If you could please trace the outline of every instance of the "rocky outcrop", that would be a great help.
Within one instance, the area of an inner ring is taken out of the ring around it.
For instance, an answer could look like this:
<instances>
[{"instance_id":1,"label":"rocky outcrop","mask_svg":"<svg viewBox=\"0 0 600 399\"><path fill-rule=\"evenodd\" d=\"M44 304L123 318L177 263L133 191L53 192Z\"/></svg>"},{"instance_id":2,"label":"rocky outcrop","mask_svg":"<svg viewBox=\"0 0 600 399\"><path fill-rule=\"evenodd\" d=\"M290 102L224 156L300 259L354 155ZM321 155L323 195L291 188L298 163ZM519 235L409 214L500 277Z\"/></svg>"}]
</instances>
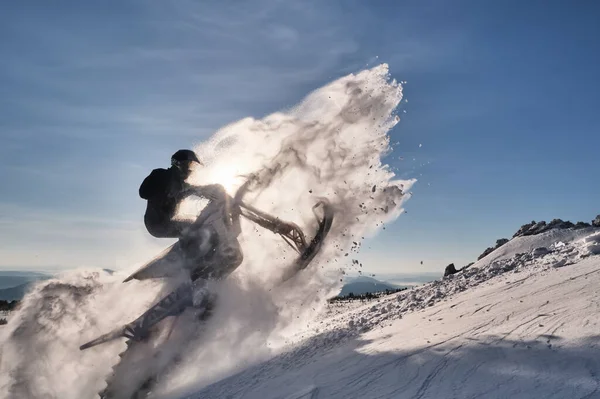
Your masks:
<instances>
[{"instance_id":1,"label":"rocky outcrop","mask_svg":"<svg viewBox=\"0 0 600 399\"><path fill-rule=\"evenodd\" d=\"M457 273L458 271L453 263L450 263L445 269L444 273L444 277Z\"/></svg>"},{"instance_id":2,"label":"rocky outcrop","mask_svg":"<svg viewBox=\"0 0 600 399\"><path fill-rule=\"evenodd\" d=\"M540 234L544 232L548 231L552 229L565 229L570 228L579 229L593 226L588 223L582 222L578 222L575 224L569 221L564 221L560 219L553 219L551 222L547 223L544 221L537 222L533 221L530 223L521 226L519 230L513 235L513 238L521 236L527 236Z\"/></svg>"},{"instance_id":3,"label":"rocky outcrop","mask_svg":"<svg viewBox=\"0 0 600 399\"><path fill-rule=\"evenodd\" d=\"M490 247L485 250L484 251L477 259L478 260L482 259L483 258L498 248L505 244L509 242L509 240L505 238L501 238L503 239L499 239L496 241L496 245L494 247Z\"/></svg>"},{"instance_id":4,"label":"rocky outcrop","mask_svg":"<svg viewBox=\"0 0 600 399\"><path fill-rule=\"evenodd\" d=\"M592 227L600 227L600 215L598 215L591 223L581 222L574 223L560 219L554 219L548 223L544 221L533 221L527 224L522 225L512 238L535 235L540 234L553 229L580 229ZM497 239L495 247L486 248L483 252L477 259L479 261L497 249L509 242L508 238ZM472 263L460 269L456 269L454 264L452 263L445 268L444 277L450 276L468 268ZM530 256L534 258L542 257L550 253L547 248L540 247L535 249L531 252ZM589 252L595 254L600 254L600 242L594 246L590 247Z\"/></svg>"}]
</instances>

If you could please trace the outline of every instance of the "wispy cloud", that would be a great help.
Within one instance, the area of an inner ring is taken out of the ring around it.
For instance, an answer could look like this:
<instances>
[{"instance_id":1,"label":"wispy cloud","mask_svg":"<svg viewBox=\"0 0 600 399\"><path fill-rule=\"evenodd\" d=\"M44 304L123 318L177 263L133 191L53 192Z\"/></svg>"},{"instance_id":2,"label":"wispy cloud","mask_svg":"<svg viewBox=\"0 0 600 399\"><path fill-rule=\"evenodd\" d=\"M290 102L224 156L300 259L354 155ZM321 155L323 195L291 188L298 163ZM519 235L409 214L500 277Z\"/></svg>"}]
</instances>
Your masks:
<instances>
[{"instance_id":1,"label":"wispy cloud","mask_svg":"<svg viewBox=\"0 0 600 399\"><path fill-rule=\"evenodd\" d=\"M28 117L27 127L44 127L47 134L57 130L68 136L75 136L104 134L109 136L120 130L129 134L158 134L207 135L209 130L254 111L252 105L295 95L297 101L302 86L314 84L336 73L336 68L344 66L344 57L353 54L359 49L351 30L340 23L333 10L324 9L319 13L312 7L299 7L279 2L260 2L251 6L208 6L204 3L186 1L169 4L144 3L138 11L143 16L142 21L134 22L132 28L144 34L156 36L157 40L134 40L127 36L111 43L93 28L80 35L73 33L69 26L46 21L41 23L38 30L27 34L35 37L34 43L46 45L38 51L52 61L40 62L40 56L27 53L8 59L3 70L6 76L36 89L36 96L20 94L6 99L7 106ZM117 32L132 21L116 17L112 22ZM23 133L22 118L10 124L15 135ZM101 21L91 19L90 24L94 28Z\"/></svg>"},{"instance_id":2,"label":"wispy cloud","mask_svg":"<svg viewBox=\"0 0 600 399\"><path fill-rule=\"evenodd\" d=\"M47 264L75 264L89 254L99 255L100 242L105 253L126 255L132 238L145 244L149 238L141 226L141 210L136 193L144 168L163 167L173 147L195 144L224 125L247 116L258 117L294 105L310 91L339 76L361 69L379 50L400 40L384 32L364 33L379 22L362 2L293 2L261 0L251 3L201 2L184 0L175 2L145 2L119 3L92 10L82 3L63 10L56 6L43 9L44 19L16 4L1 18L0 32L12 40L0 43L0 84L3 88L0 104L5 116L0 123L0 134L4 140L0 153L0 181L5 191L4 201L13 201L0 206L0 238L5 244L2 263L32 263L32 247ZM436 50L415 40L407 52L391 52L399 60L431 59ZM109 222L83 217L82 208L91 214L108 215ZM133 215L131 224L117 222L123 214Z\"/></svg>"}]
</instances>

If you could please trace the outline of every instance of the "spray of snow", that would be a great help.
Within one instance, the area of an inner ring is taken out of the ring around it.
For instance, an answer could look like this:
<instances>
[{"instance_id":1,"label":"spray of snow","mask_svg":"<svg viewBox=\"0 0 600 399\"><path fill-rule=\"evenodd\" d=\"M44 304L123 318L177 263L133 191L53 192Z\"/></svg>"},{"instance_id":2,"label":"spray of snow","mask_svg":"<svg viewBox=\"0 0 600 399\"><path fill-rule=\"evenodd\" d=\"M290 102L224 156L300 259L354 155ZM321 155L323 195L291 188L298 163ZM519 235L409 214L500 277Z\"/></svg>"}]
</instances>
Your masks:
<instances>
[{"instance_id":1,"label":"spray of snow","mask_svg":"<svg viewBox=\"0 0 600 399\"><path fill-rule=\"evenodd\" d=\"M89 397L100 389L105 375L115 361L114 356L125 348L123 342L114 341L101 350L89 354L79 351L78 347L84 341L98 335L98 331L107 331L125 320L131 320L147 307L161 289L156 283L149 282L127 286L106 272L90 270L79 270L39 284L23 299L19 309L2 331L0 386L0 396L8 398L75 398Z\"/></svg>"},{"instance_id":2,"label":"spray of snow","mask_svg":"<svg viewBox=\"0 0 600 399\"><path fill-rule=\"evenodd\" d=\"M294 257L294 252L279 237L248 222L243 224L240 238L245 258L243 264L220 288L220 302L196 350L189 351L180 366L156 393L160 396L173 397L207 384L278 352L321 311L327 297L339 289L341 272L352 264L352 252L359 249L362 238L373 234L400 215L407 191L415 181L394 180L394 174L380 159L390 151L388 132L400 119L393 113L402 98L402 86L389 77L387 65L383 65L341 78L313 92L294 108L269 115L262 119L246 118L223 128L207 141L198 144L195 149L206 165L190 178L196 184L222 183L231 194L242 184L246 175L257 174L268 183L245 197L245 201L266 212L296 223L310 235L317 225L311 208L320 196L327 198L336 208L335 220L325 246L309 268L284 285L276 285L277 279ZM171 287L159 282L135 282L120 285L121 277L97 272L78 272L40 285L28 296L6 330L2 352L2 391L10 397L50 397L73 398L86 397L102 388L104 378L123 346L121 340L82 352L77 349L80 344L133 319ZM184 206L184 212L194 212L199 205L190 200ZM64 284L66 288L57 291L52 284Z\"/></svg>"}]
</instances>

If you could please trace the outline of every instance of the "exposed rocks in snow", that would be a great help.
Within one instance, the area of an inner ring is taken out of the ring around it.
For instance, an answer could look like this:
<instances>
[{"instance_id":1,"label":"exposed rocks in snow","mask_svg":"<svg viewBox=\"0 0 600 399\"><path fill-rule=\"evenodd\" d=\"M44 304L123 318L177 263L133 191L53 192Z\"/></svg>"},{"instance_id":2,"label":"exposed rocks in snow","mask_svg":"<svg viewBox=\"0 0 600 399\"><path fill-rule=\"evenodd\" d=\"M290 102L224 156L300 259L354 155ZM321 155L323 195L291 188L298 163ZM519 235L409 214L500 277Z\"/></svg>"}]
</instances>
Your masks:
<instances>
[{"instance_id":1,"label":"exposed rocks in snow","mask_svg":"<svg viewBox=\"0 0 600 399\"><path fill-rule=\"evenodd\" d=\"M521 226L519 230L513 235L513 238L523 236L536 235L547 231L553 229L565 229L572 228L579 229L588 227L592 226L588 223L582 222L578 222L575 224L569 221L564 221L560 219L553 219L549 224L544 221L537 222L533 221L530 223Z\"/></svg>"},{"instance_id":2,"label":"exposed rocks in snow","mask_svg":"<svg viewBox=\"0 0 600 399\"><path fill-rule=\"evenodd\" d=\"M530 223L522 225L519 229L513 236L513 238L521 236L529 235L533 235L534 227L540 227L537 225L539 224L534 221ZM545 226L545 221L544 224Z\"/></svg>"},{"instance_id":3,"label":"exposed rocks in snow","mask_svg":"<svg viewBox=\"0 0 600 399\"><path fill-rule=\"evenodd\" d=\"M458 271L453 263L450 263L445 269L444 273L444 277L457 273Z\"/></svg>"},{"instance_id":4,"label":"exposed rocks in snow","mask_svg":"<svg viewBox=\"0 0 600 399\"><path fill-rule=\"evenodd\" d=\"M487 264L469 268L456 269L453 263L447 266L444 278L385 297L379 299L375 305L371 304L357 308L346 305L342 308L330 308L329 314L325 316L329 322L337 315L344 318L344 324L350 328L349 335L356 334L384 324L384 321L401 317L405 313L427 308L447 299L451 295L470 289L506 273L522 273L528 275L572 265L587 257L600 254L600 231L581 239L565 242L559 240L548 246L539 245L530 250L514 253L508 257L496 259Z\"/></svg>"},{"instance_id":5,"label":"exposed rocks in snow","mask_svg":"<svg viewBox=\"0 0 600 399\"><path fill-rule=\"evenodd\" d=\"M595 219L592 222L592 226L596 227L600 227L600 215L597 215Z\"/></svg>"},{"instance_id":6,"label":"exposed rocks in snow","mask_svg":"<svg viewBox=\"0 0 600 399\"><path fill-rule=\"evenodd\" d=\"M505 238L497 239L495 247L489 247L476 259L479 260L483 258L498 248L505 244L509 242L509 240Z\"/></svg>"},{"instance_id":7,"label":"exposed rocks in snow","mask_svg":"<svg viewBox=\"0 0 600 399\"><path fill-rule=\"evenodd\" d=\"M534 258L538 258L543 256L546 255L551 252L548 248L544 247L536 247L532 252L533 259Z\"/></svg>"}]
</instances>

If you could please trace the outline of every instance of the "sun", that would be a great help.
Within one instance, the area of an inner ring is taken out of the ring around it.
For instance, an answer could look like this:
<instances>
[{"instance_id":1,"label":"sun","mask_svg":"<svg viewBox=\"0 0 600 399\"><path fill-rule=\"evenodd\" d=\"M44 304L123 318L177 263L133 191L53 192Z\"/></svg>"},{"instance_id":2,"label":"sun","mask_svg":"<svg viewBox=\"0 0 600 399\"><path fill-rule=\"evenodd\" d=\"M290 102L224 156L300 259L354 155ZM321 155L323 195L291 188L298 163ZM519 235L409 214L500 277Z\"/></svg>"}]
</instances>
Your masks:
<instances>
[{"instance_id":1,"label":"sun","mask_svg":"<svg viewBox=\"0 0 600 399\"><path fill-rule=\"evenodd\" d=\"M221 184L229 195L234 195L236 190L240 187L243 182L243 179L241 175L241 168L236 165L227 165L225 166L220 166L212 169L209 174L210 184Z\"/></svg>"}]
</instances>

